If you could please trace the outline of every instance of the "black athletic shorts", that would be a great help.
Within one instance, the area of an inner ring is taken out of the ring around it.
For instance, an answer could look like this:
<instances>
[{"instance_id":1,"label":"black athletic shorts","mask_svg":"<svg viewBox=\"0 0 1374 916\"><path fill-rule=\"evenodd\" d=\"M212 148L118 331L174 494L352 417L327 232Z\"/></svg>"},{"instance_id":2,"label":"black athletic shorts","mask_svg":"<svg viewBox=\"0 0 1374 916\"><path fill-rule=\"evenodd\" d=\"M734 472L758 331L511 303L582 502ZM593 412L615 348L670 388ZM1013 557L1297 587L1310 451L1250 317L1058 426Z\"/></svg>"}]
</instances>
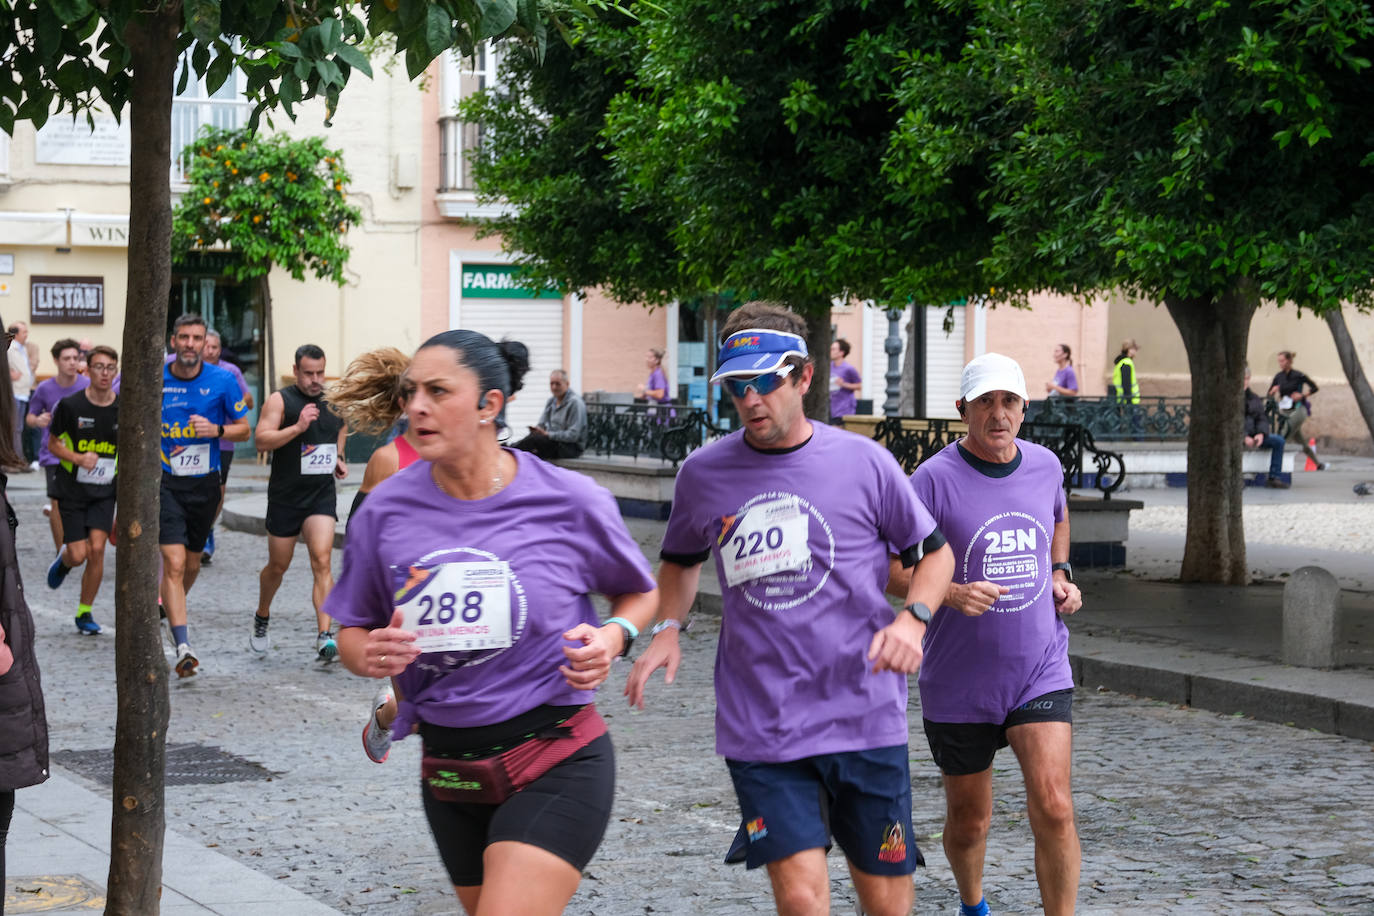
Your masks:
<instances>
[{"instance_id":1,"label":"black athletic shorts","mask_svg":"<svg viewBox=\"0 0 1374 916\"><path fill-rule=\"evenodd\" d=\"M221 449L220 454L220 461L219 474L221 487L226 485L234 455L233 449Z\"/></svg>"},{"instance_id":2,"label":"black athletic shorts","mask_svg":"<svg viewBox=\"0 0 1374 916\"><path fill-rule=\"evenodd\" d=\"M522 842L550 852L582 871L591 859L602 839L611 814L615 777L614 750L609 734L603 734L499 805L444 802L435 800L422 779L421 786L425 811L440 854L453 884L458 887L478 886L483 882L483 855L487 845L502 841Z\"/></svg>"},{"instance_id":3,"label":"black athletic shorts","mask_svg":"<svg viewBox=\"0 0 1374 916\"><path fill-rule=\"evenodd\" d=\"M307 518L311 516L322 515L337 520L337 492L331 487L320 495L311 506L304 508L285 506L272 502L269 497L265 518L265 528L271 536L293 538L299 535Z\"/></svg>"},{"instance_id":4,"label":"black athletic shorts","mask_svg":"<svg viewBox=\"0 0 1374 916\"><path fill-rule=\"evenodd\" d=\"M60 465L47 465L42 467L45 475L46 489L46 496L50 499L60 499L61 495L57 488L57 482L56 475Z\"/></svg>"},{"instance_id":5,"label":"black athletic shorts","mask_svg":"<svg viewBox=\"0 0 1374 916\"><path fill-rule=\"evenodd\" d=\"M108 534L112 531L116 505L116 496L112 494L107 497L85 501L79 501L69 498L64 498L59 501L58 509L63 529L63 543L71 543L85 540L91 530L100 530Z\"/></svg>"},{"instance_id":6,"label":"black athletic shorts","mask_svg":"<svg viewBox=\"0 0 1374 916\"><path fill-rule=\"evenodd\" d=\"M184 545L189 552L199 553L203 551L212 527L220 496L219 475L211 473L197 478L173 478L169 481L170 475L164 474L161 489L160 526L159 545Z\"/></svg>"},{"instance_id":7,"label":"black athletic shorts","mask_svg":"<svg viewBox=\"0 0 1374 916\"><path fill-rule=\"evenodd\" d=\"M1003 723L951 723L922 720L932 756L942 773L949 775L968 775L982 772L991 766L997 750L1008 746L1006 732L1009 727L1036 722L1072 722L1073 688L1045 693L1012 710Z\"/></svg>"}]
</instances>

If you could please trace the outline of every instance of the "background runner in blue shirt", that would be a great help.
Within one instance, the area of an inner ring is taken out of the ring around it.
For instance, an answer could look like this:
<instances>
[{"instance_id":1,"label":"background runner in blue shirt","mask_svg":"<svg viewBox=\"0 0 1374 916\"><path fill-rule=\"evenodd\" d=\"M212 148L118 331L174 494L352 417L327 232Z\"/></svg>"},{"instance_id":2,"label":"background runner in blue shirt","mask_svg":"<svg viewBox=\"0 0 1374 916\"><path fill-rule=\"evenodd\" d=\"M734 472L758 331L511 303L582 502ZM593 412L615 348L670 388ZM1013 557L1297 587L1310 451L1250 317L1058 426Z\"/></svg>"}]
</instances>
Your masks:
<instances>
[{"instance_id":1,"label":"background runner in blue shirt","mask_svg":"<svg viewBox=\"0 0 1374 916\"><path fill-rule=\"evenodd\" d=\"M200 663L188 642L186 595L199 573L202 553L218 507L220 491L220 439L243 442L249 438L248 408L231 373L203 362L202 355L207 332L203 318L188 312L174 322L172 341L176 358L164 368L161 443L162 478L159 540L163 566L161 596L178 654L174 667L179 677L194 676Z\"/></svg>"}]
</instances>

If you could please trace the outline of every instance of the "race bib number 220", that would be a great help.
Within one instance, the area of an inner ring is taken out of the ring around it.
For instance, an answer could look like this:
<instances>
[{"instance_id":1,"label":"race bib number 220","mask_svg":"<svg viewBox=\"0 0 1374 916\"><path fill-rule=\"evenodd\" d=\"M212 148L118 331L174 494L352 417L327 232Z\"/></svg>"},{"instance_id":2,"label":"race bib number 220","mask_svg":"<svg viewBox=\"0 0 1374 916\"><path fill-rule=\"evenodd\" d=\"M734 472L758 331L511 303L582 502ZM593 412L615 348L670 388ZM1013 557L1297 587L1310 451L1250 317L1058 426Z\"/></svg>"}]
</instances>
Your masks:
<instances>
[{"instance_id":1,"label":"race bib number 220","mask_svg":"<svg viewBox=\"0 0 1374 916\"><path fill-rule=\"evenodd\" d=\"M735 529L721 546L721 558L727 584L732 587L744 582L782 571L800 569L811 559L808 545L809 519L795 498L784 498L751 505L739 520Z\"/></svg>"}]
</instances>

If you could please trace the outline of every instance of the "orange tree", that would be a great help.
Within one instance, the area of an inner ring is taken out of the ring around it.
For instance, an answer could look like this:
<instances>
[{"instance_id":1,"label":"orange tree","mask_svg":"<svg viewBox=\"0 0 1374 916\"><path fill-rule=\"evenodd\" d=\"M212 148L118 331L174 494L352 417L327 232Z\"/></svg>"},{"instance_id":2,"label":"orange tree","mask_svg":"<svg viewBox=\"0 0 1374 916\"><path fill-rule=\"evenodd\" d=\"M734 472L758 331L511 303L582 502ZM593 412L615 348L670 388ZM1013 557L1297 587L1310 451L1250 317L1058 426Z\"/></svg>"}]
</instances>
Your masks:
<instances>
[{"instance_id":1,"label":"orange tree","mask_svg":"<svg viewBox=\"0 0 1374 916\"><path fill-rule=\"evenodd\" d=\"M342 286L350 251L346 239L348 230L360 221L361 211L347 203L348 176L338 151L328 148L321 137L292 138L281 134L259 138L244 130L209 129L182 153L189 187L173 217L172 249L174 258L221 245L240 255L225 266L224 273L239 282L257 282L263 307L267 339L265 364L270 387L275 388L274 341L269 274L275 265L300 282L308 273Z\"/></svg>"}]
</instances>

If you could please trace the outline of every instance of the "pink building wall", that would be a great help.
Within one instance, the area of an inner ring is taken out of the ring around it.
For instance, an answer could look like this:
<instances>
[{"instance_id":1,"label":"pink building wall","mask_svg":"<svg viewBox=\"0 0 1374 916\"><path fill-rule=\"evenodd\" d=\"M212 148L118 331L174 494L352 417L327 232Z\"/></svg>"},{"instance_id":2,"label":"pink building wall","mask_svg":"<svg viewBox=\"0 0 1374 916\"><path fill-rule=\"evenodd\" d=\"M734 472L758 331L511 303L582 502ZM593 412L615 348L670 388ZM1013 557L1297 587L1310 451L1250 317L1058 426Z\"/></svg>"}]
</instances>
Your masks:
<instances>
[{"instance_id":1,"label":"pink building wall","mask_svg":"<svg viewBox=\"0 0 1374 916\"><path fill-rule=\"evenodd\" d=\"M583 308L583 391L602 391L629 392L647 380L646 353L651 348L666 349L669 337L668 308L658 308L651 310L640 305L623 305L615 302L598 289L587 293ZM672 362L673 356L665 356L665 362Z\"/></svg>"},{"instance_id":2,"label":"pink building wall","mask_svg":"<svg viewBox=\"0 0 1374 916\"><path fill-rule=\"evenodd\" d=\"M1056 368L1052 355L1055 344L1067 344L1072 350L1074 367L1080 383L1080 394L1087 397L1104 397L1115 351L1107 352L1108 309L1103 305L1085 307L1068 297L1044 294L1032 296L1029 310L1001 307L988 310L986 320L986 351L1002 353L1015 359L1022 365L1031 399L1043 398L1046 392L1045 385L1052 377ZM966 336L966 357L972 358L975 337L970 331Z\"/></svg>"}]
</instances>

